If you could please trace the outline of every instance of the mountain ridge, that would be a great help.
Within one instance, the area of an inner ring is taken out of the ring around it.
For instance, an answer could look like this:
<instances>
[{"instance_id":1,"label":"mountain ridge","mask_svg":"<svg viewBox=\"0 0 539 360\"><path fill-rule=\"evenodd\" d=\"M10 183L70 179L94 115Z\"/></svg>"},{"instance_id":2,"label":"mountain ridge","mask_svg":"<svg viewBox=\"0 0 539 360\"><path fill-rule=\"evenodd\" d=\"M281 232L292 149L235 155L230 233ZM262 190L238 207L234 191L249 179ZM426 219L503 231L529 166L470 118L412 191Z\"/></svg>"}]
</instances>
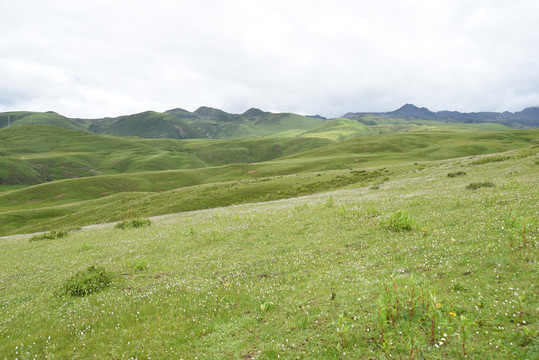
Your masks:
<instances>
[{"instance_id":1,"label":"mountain ridge","mask_svg":"<svg viewBox=\"0 0 539 360\"><path fill-rule=\"evenodd\" d=\"M42 124L105 135L122 136L134 136L142 138L197 139L220 139L278 137L293 137L308 132L335 119L344 118L354 120L369 126L387 126L392 123L403 127L423 121L429 121L433 124L482 124L493 123L517 129L539 128L539 106L528 107L518 112L479 112L465 113L447 110L434 112L425 107L418 107L412 104L406 104L396 110L385 112L349 112L338 118L328 119L318 115L301 115L293 113L275 113L262 110L254 107L237 114L206 106L202 106L192 112L181 108L175 108L164 112L146 111L135 114L94 119L69 118L53 111L41 112L20 111L0 113L0 128L12 126Z\"/></svg>"},{"instance_id":2,"label":"mountain ridge","mask_svg":"<svg viewBox=\"0 0 539 360\"><path fill-rule=\"evenodd\" d=\"M359 120L368 116L374 116L389 119L422 120L432 120L441 122L482 123L491 122L503 124L510 127L522 128L528 127L535 128L539 127L539 106L528 107L518 112L472 112L468 113L446 110L434 112L425 107L418 107L409 103L396 110L387 112L349 112L340 117Z\"/></svg>"}]
</instances>

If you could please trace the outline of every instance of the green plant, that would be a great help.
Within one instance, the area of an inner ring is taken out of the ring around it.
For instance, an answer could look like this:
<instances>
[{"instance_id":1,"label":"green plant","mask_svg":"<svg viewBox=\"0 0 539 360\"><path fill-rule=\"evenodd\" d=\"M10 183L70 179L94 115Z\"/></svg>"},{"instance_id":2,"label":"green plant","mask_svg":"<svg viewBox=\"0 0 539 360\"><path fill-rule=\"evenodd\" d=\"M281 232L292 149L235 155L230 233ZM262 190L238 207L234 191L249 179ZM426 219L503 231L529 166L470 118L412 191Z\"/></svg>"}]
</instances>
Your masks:
<instances>
[{"instance_id":1,"label":"green plant","mask_svg":"<svg viewBox=\"0 0 539 360\"><path fill-rule=\"evenodd\" d=\"M107 271L104 267L98 266L90 266L85 270L79 271L65 281L63 285L63 291L72 296L85 296L100 290L110 285L112 281L112 274Z\"/></svg>"},{"instance_id":2,"label":"green plant","mask_svg":"<svg viewBox=\"0 0 539 360\"><path fill-rule=\"evenodd\" d=\"M462 315L460 316L459 331L459 335L462 341L462 348L464 357L468 356L467 355L466 346L466 342L468 337L469 329L471 326L475 325L475 323L469 320L466 316Z\"/></svg>"},{"instance_id":3,"label":"green plant","mask_svg":"<svg viewBox=\"0 0 539 360\"><path fill-rule=\"evenodd\" d=\"M62 238L67 236L69 232L65 231L50 231L50 232L43 234L34 235L30 240L30 241L51 240Z\"/></svg>"},{"instance_id":4,"label":"green plant","mask_svg":"<svg viewBox=\"0 0 539 360\"><path fill-rule=\"evenodd\" d=\"M132 219L134 220L130 220L122 221L116 224L115 228L118 229L140 228L150 226L153 222L149 219Z\"/></svg>"},{"instance_id":5,"label":"green plant","mask_svg":"<svg viewBox=\"0 0 539 360\"><path fill-rule=\"evenodd\" d=\"M260 309L262 312L266 312L272 309L274 305L273 304L272 302L265 302L261 304L260 305Z\"/></svg>"},{"instance_id":6,"label":"green plant","mask_svg":"<svg viewBox=\"0 0 539 360\"><path fill-rule=\"evenodd\" d=\"M387 221L382 223L383 226L388 229L396 232L409 231L413 230L415 222L411 217L408 212L402 210L398 210L398 211L391 215Z\"/></svg>"},{"instance_id":7,"label":"green plant","mask_svg":"<svg viewBox=\"0 0 539 360\"><path fill-rule=\"evenodd\" d=\"M338 325L336 330L338 335L340 339L340 347L343 348L347 347L347 338L349 331L351 327L348 321L347 315L343 312L339 315Z\"/></svg>"},{"instance_id":8,"label":"green plant","mask_svg":"<svg viewBox=\"0 0 539 360\"><path fill-rule=\"evenodd\" d=\"M494 186L496 185L491 182L473 182L475 183L471 183L465 187L467 188L465 189L471 190L475 190L480 188L489 187L496 187Z\"/></svg>"}]
</instances>

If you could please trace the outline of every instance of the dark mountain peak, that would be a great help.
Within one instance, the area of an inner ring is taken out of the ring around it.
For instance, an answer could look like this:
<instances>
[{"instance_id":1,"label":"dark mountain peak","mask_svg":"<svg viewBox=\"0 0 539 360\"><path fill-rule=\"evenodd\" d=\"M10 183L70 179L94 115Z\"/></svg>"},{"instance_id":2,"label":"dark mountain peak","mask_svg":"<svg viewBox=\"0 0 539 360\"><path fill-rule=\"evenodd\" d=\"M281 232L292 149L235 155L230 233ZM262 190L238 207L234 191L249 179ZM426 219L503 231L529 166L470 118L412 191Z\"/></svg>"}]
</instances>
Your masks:
<instances>
[{"instance_id":1,"label":"dark mountain peak","mask_svg":"<svg viewBox=\"0 0 539 360\"><path fill-rule=\"evenodd\" d=\"M427 119L431 119L435 117L435 113L432 112L428 109L424 107L420 108L412 104L406 104L398 109L392 112L390 112L387 114L396 115L406 119L413 119L418 118Z\"/></svg>"},{"instance_id":2,"label":"dark mountain peak","mask_svg":"<svg viewBox=\"0 0 539 360\"><path fill-rule=\"evenodd\" d=\"M265 114L266 112L263 111L257 108L253 108L255 107L248 109L247 111L242 114L243 115L249 117L253 117Z\"/></svg>"},{"instance_id":3,"label":"dark mountain peak","mask_svg":"<svg viewBox=\"0 0 539 360\"><path fill-rule=\"evenodd\" d=\"M420 109L420 108L412 104L407 103L400 108L394 111L416 111ZM421 109L426 109L427 108L423 108Z\"/></svg>"},{"instance_id":4,"label":"dark mountain peak","mask_svg":"<svg viewBox=\"0 0 539 360\"><path fill-rule=\"evenodd\" d=\"M307 117L319 119L323 120L327 120L327 118L319 115L318 114L316 115L306 115Z\"/></svg>"}]
</instances>

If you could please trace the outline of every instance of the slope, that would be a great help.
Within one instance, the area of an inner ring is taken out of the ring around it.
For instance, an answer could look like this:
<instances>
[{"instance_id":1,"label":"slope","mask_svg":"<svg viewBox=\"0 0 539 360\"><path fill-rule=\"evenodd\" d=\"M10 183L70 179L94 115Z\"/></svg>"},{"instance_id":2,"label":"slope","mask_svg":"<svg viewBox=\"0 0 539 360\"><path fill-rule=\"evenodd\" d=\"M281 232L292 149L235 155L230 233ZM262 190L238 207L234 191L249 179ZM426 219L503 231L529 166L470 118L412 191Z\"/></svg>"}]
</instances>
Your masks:
<instances>
[{"instance_id":1,"label":"slope","mask_svg":"<svg viewBox=\"0 0 539 360\"><path fill-rule=\"evenodd\" d=\"M135 213L144 216L165 214L169 212L194 210L262 200L286 198L323 191L366 181L385 181L388 175L383 171L375 173L371 170L364 173L365 168L404 164L409 168L421 170L426 162L457 157L492 153L533 146L539 144L539 130L513 131L498 132L446 132L390 134L348 140L275 160L260 163L227 165L197 169L140 173L58 181L18 190L0 193L0 224L4 224L0 233L47 230L53 227L70 227L117 220ZM528 156L537 150L529 149L517 156ZM95 211L96 203L91 201L99 201L101 211ZM492 158L493 162L505 159Z\"/></svg>"},{"instance_id":2,"label":"slope","mask_svg":"<svg viewBox=\"0 0 539 360\"><path fill-rule=\"evenodd\" d=\"M537 352L538 313L537 308L538 209L537 156L523 157L508 153L494 156L507 160L474 164L483 157L430 163L424 171L411 170L399 173L379 187L361 186L303 198L171 215L152 219L153 223L145 228L118 230L111 224L70 232L64 239L29 241L30 236L7 237L0 242L0 277L2 288L0 319L0 353L7 358L57 358L100 359L106 358L203 359L377 359L381 358L472 359L532 359ZM108 287L84 297L72 296L65 291L70 278L92 266L102 267L112 277ZM387 225L398 214L407 214L409 230L391 230ZM493 186L469 191L468 184L490 182Z\"/></svg>"}]
</instances>

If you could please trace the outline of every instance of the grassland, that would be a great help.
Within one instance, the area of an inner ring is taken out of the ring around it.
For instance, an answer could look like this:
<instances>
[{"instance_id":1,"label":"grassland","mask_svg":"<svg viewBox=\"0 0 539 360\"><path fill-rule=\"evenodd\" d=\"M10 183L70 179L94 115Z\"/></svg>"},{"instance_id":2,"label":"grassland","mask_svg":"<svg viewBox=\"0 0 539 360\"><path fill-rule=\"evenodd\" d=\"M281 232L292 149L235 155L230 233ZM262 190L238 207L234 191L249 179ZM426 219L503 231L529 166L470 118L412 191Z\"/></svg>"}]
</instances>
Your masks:
<instances>
[{"instance_id":1,"label":"grassland","mask_svg":"<svg viewBox=\"0 0 539 360\"><path fill-rule=\"evenodd\" d=\"M32 236L13 236L0 239L0 339L1 358L150 358L275 359L472 358L533 359L539 351L538 285L537 280L539 196L537 146L529 146L501 154L426 161L416 164L412 160L387 165L371 178L358 170L344 170L307 175L327 181L353 176L364 177L360 182L340 183L338 190L290 199L209 209L153 218L150 227L120 230L110 224L69 232L67 237L51 240L29 241ZM108 286L87 296L73 296L64 290L79 272L90 268L101 269L111 279ZM187 188L164 193L149 207L170 206L188 196ZM199 194L204 194L204 186L218 186L245 191L250 187L280 179L201 185ZM119 206L138 193L122 193L112 206ZM515 139L499 133L499 140L510 146ZM488 183L495 186L466 189L471 183ZM352 143L343 145L342 155L347 158ZM446 155L458 154L461 143L457 143ZM476 137L478 144L474 151L487 151ZM308 184L308 177L298 180L296 184ZM411 147L403 140L396 148ZM176 198L173 193L187 191Z\"/></svg>"},{"instance_id":2,"label":"grassland","mask_svg":"<svg viewBox=\"0 0 539 360\"><path fill-rule=\"evenodd\" d=\"M430 166L429 161L497 152L524 147L539 143L539 130L514 131L437 131L369 136L336 142L316 137L269 139L233 140L149 140L103 137L91 134L63 131L70 136L60 137L57 144L43 143L32 148L32 138L18 142L6 135L4 163L22 156L27 160L35 158L58 161L59 168L65 170L69 159L87 159L100 164L102 173L122 170L129 173L116 175L94 176L52 182L0 193L0 235L51 230L57 228L74 228L95 223L117 221L130 216L151 216L237 204L295 197L339 188L353 184L379 183L387 180L388 174L379 167L421 161L416 167ZM183 166L196 168L178 170L134 172L141 167L157 170L161 168ZM227 162L237 163L219 166L208 166ZM51 127L38 128L47 134ZM91 142L100 150L92 152Z\"/></svg>"}]
</instances>

